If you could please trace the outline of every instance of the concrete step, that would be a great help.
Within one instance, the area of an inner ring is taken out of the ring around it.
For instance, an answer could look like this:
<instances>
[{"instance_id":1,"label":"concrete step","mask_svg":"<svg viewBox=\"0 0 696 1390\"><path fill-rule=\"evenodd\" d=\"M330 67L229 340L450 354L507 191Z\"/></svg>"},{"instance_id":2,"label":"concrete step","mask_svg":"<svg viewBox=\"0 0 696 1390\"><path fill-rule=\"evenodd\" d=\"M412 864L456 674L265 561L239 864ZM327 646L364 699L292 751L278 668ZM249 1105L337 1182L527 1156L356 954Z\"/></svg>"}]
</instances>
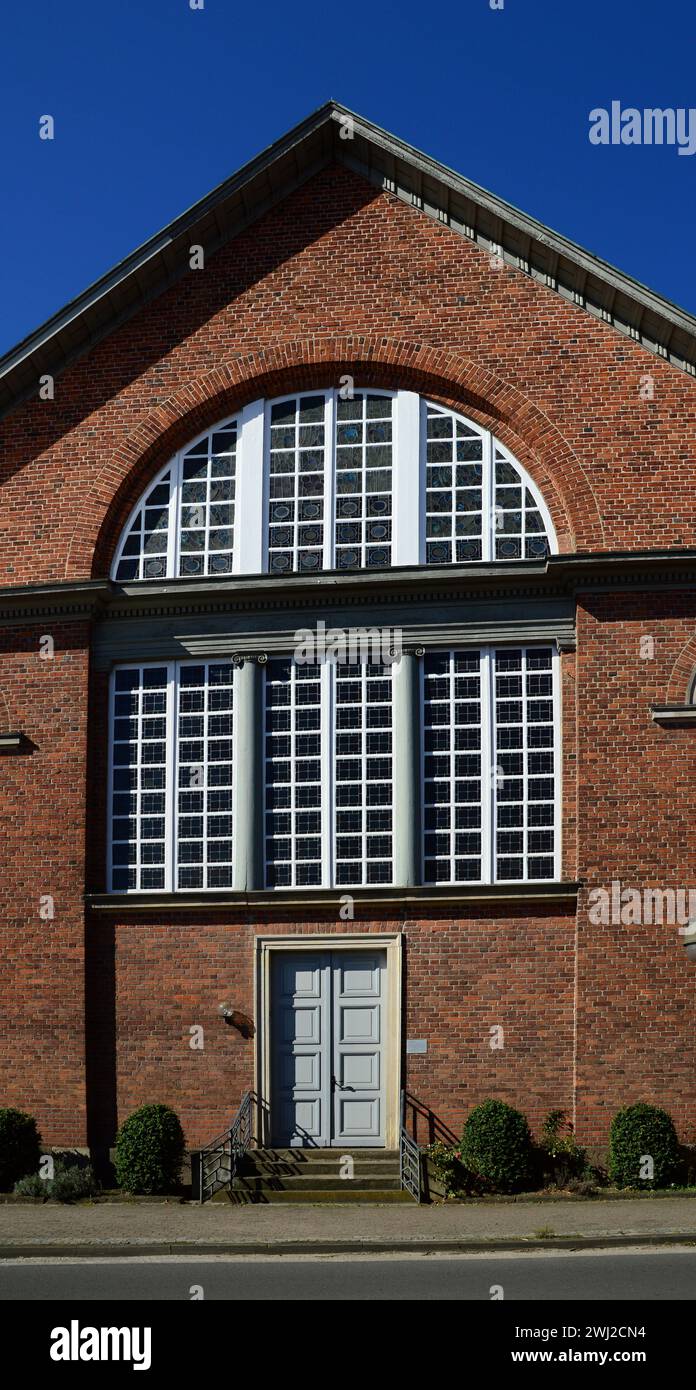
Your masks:
<instances>
[{"instance_id":1,"label":"concrete step","mask_svg":"<svg viewBox=\"0 0 696 1390\"><path fill-rule=\"evenodd\" d=\"M336 1205L362 1203L380 1203L387 1204L404 1201L412 1202L413 1198L402 1189L366 1189L361 1187L345 1190L345 1185L341 1192L335 1189L325 1190L308 1187L302 1189L283 1190L264 1189L256 1194L237 1187L220 1189L212 1198L212 1202L226 1202L239 1205L248 1204L288 1203L309 1204L332 1204Z\"/></svg>"},{"instance_id":2,"label":"concrete step","mask_svg":"<svg viewBox=\"0 0 696 1390\"><path fill-rule=\"evenodd\" d=\"M315 1191L335 1192L339 1194L353 1190L399 1190L401 1185L399 1176L370 1173L342 1180L333 1175L325 1176L310 1174L304 1175L287 1175L272 1177L244 1174L237 1176L232 1185L234 1189L255 1192L300 1191L307 1189Z\"/></svg>"},{"instance_id":3,"label":"concrete step","mask_svg":"<svg viewBox=\"0 0 696 1390\"><path fill-rule=\"evenodd\" d=\"M346 1167L344 1160L336 1158L315 1160L308 1164L301 1161L260 1158L254 1155L246 1155L240 1166L240 1172L246 1174L272 1177L293 1176L321 1176L332 1177L339 1181L345 1180L342 1176ZM399 1159L378 1159L362 1158L352 1160L352 1173L356 1177L370 1173L388 1175L399 1174Z\"/></svg>"},{"instance_id":4,"label":"concrete step","mask_svg":"<svg viewBox=\"0 0 696 1390\"><path fill-rule=\"evenodd\" d=\"M359 1148L317 1147L278 1148L254 1148L247 1150L245 1157L249 1159L269 1161L289 1162L307 1164L329 1161L337 1162L341 1157L351 1157L355 1160L369 1159L374 1162L399 1161L399 1150L390 1150L366 1147Z\"/></svg>"}]
</instances>

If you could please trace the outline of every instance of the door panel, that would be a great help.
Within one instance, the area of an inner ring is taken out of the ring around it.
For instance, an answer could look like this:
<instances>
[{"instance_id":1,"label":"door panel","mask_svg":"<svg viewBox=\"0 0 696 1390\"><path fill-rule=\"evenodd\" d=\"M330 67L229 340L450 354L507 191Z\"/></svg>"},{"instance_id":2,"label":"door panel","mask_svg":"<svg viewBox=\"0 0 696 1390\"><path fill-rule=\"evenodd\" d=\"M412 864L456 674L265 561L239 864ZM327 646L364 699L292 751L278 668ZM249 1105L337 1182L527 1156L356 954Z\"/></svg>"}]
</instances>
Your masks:
<instances>
[{"instance_id":1,"label":"door panel","mask_svg":"<svg viewBox=\"0 0 696 1390\"><path fill-rule=\"evenodd\" d=\"M385 1109L384 1080L384 1028L386 951L375 951L298 953L280 952L273 959L271 977L271 1142L280 1146L379 1146L384 1144Z\"/></svg>"},{"instance_id":2,"label":"door panel","mask_svg":"<svg viewBox=\"0 0 696 1390\"><path fill-rule=\"evenodd\" d=\"M338 1145L377 1146L384 1143L384 1108L382 1046L383 987L386 974L385 951L360 951L352 955L348 952L334 952L333 984L334 1020L333 1052L334 1068L333 1142Z\"/></svg>"},{"instance_id":3,"label":"door panel","mask_svg":"<svg viewBox=\"0 0 696 1390\"><path fill-rule=\"evenodd\" d=\"M272 1061L272 1142L283 1146L322 1145L329 1143L330 1123L330 1074L327 1048L330 990L330 960L325 952L310 956L279 953L273 962L271 1031Z\"/></svg>"}]
</instances>

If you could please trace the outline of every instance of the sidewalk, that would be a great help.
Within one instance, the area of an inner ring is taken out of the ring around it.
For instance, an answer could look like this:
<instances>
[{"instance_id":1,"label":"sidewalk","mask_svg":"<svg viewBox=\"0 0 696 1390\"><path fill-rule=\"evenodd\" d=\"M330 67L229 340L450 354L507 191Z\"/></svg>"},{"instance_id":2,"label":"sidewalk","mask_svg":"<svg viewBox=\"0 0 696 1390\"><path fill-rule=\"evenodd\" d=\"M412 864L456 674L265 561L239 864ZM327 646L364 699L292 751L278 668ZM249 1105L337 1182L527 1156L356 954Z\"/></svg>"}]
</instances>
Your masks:
<instances>
[{"instance_id":1,"label":"sidewalk","mask_svg":"<svg viewBox=\"0 0 696 1390\"><path fill-rule=\"evenodd\" d=\"M0 1258L33 1255L117 1255L158 1254L322 1253L362 1251L459 1251L488 1249L597 1247L614 1245L696 1243L696 1199L676 1197L578 1201L560 1201L422 1206L406 1204L359 1206L235 1206L219 1203L203 1206L157 1202L69 1206L0 1204Z\"/></svg>"}]
</instances>

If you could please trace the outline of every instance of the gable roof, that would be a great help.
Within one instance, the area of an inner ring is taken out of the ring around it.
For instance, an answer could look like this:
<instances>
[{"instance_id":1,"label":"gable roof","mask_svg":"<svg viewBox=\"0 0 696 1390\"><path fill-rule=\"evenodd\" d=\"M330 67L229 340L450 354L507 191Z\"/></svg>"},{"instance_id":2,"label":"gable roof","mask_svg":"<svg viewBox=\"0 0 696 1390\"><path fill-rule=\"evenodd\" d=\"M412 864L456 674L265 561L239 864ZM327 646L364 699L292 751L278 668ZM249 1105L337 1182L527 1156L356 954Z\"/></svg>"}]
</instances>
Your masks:
<instances>
[{"instance_id":1,"label":"gable roof","mask_svg":"<svg viewBox=\"0 0 696 1390\"><path fill-rule=\"evenodd\" d=\"M389 192L458 233L502 255L504 260L692 375L696 375L696 319L646 287L527 215L334 101L329 101L114 267L0 359L0 415L37 390L38 377L48 372L54 375L188 271L190 244L202 244L209 255L331 162L341 162L379 188Z\"/></svg>"}]
</instances>

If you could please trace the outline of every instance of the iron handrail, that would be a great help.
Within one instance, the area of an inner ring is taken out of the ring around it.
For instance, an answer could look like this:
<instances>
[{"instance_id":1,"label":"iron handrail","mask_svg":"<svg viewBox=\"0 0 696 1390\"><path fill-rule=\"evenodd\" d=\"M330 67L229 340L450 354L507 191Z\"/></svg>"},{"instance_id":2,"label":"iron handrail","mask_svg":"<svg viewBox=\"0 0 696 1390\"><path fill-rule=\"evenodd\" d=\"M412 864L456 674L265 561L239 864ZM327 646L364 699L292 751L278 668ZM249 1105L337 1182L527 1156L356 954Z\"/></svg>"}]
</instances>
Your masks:
<instances>
[{"instance_id":1,"label":"iron handrail","mask_svg":"<svg viewBox=\"0 0 696 1390\"><path fill-rule=\"evenodd\" d=\"M400 1164L400 1179L402 1189L408 1191L415 1201L420 1203L422 1199L422 1164L421 1151L417 1142L408 1132L406 1125L406 1092L401 1091L401 1120L399 1144Z\"/></svg>"},{"instance_id":2,"label":"iron handrail","mask_svg":"<svg viewBox=\"0 0 696 1390\"><path fill-rule=\"evenodd\" d=\"M243 1097L238 1110L228 1129L199 1151L199 1205L211 1198L215 1192L232 1182L238 1170L240 1161L251 1144L253 1133L253 1093L249 1091Z\"/></svg>"}]
</instances>

